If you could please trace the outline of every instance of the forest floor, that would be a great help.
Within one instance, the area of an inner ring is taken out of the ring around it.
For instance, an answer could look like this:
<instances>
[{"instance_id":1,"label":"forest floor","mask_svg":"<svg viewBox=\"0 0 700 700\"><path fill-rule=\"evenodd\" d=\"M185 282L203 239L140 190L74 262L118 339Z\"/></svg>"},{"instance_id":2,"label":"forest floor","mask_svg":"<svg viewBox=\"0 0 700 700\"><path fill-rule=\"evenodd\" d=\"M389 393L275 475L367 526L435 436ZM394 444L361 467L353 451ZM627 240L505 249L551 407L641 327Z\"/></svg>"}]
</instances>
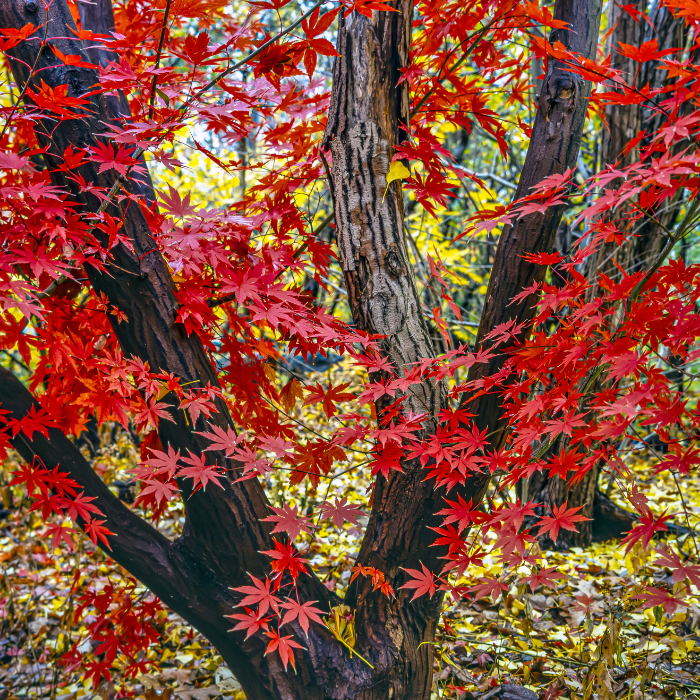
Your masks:
<instances>
[{"instance_id":1,"label":"forest floor","mask_svg":"<svg viewBox=\"0 0 700 700\"><path fill-rule=\"evenodd\" d=\"M531 591L527 584L515 584L494 603L489 596L476 601L447 599L435 646L434 700L486 698L636 700L700 696L700 594L693 586L685 607L661 606L643 609L637 595L642 583L671 591L675 590L670 571L659 564L654 548L668 547L686 557L695 554L695 541L686 529L684 534L655 542L644 552L638 544L628 554L618 541L546 553L545 567L555 567L564 577ZM133 697L145 700L206 700L222 696L239 700L246 696L214 648L176 615L164 609L156 614L157 637L142 660L143 672L126 677L127 659L119 653L109 680L101 679L96 688L82 667L55 663L75 643L81 653L96 649L85 631L96 615L90 606L76 614L81 593L111 585L115 590L130 589L133 596L149 596L84 537L72 553L66 547L52 551L44 522L15 489L2 488L4 507L0 505L0 700L40 697L61 700ZM357 528L346 522L341 530L322 520L314 538L299 541L306 558L328 587L343 595L360 542L362 518ZM273 504L296 503L308 514L330 497L343 498L366 510L368 475L361 469L313 488L307 485L290 487L284 472L273 472L266 488ZM643 464L629 464L655 510L673 513L676 526L700 524L700 483L690 476L677 485L670 476L652 476ZM125 466L138 458L126 431L101 431L102 445L92 457L97 469L108 482L123 475ZM464 585L473 585L479 577L503 572L496 558L486 555L483 566L466 571ZM183 517L180 503L169 510L158 526L167 536L177 536ZM306 422L323 421L319 407L303 408ZM0 487L9 482L12 458L0 474Z\"/></svg>"}]
</instances>

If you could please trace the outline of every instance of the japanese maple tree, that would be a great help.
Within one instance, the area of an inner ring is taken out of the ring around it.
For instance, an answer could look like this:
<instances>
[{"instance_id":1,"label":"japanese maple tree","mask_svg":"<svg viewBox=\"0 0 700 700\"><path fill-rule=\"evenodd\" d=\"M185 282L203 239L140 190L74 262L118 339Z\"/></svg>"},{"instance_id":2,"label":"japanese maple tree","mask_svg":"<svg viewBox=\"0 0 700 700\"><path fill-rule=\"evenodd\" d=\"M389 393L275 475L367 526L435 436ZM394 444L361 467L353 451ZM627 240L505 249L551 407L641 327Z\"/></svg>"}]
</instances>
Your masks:
<instances>
[{"instance_id":1,"label":"japanese maple tree","mask_svg":"<svg viewBox=\"0 0 700 700\"><path fill-rule=\"evenodd\" d=\"M615 10L602 38L600 0L460 2L255 2L243 20L218 0L129 1L123 4L1 0L0 46L16 85L0 134L1 344L14 363L0 369L0 440L27 461L14 475L46 522L52 547L71 547L82 532L155 595L135 598L132 587L87 594L79 604L96 608L92 656L84 659L77 641L62 659L99 683L122 652L133 676L148 667L142 653L158 631L148 622L164 603L216 646L250 698L428 698L432 683L434 638L444 596L497 599L515 582L533 591L562 577L543 563L538 541L556 546L594 518L598 475L603 469L629 498L616 533L628 548L650 545L672 517L644 498L624 462L629 444L655 447L654 469L689 474L700 461L696 440L700 413L669 370L690 374L700 356L699 269L675 250L700 224L697 3L665 0L654 18L630 5ZM530 143L510 205L474 210L453 245L463 245L483 232L500 232L476 335L470 343L454 343L443 309L461 318L446 263L434 255L424 264L406 226L408 205L432 213L485 182L455 159L444 129L488 138L507 159L515 132ZM372 444L365 466L373 478L371 512L343 599L323 583L296 539L314 536L320 521L359 526L362 511L344 499L325 500L315 518L299 504L272 503L265 491L265 475L284 469L291 484L336 478L351 451ZM92 421L123 425L141 451L131 475L139 491L131 508L115 496L74 443ZM149 168L180 169L175 149L180 140L240 183L238 196L205 208L177 188L155 186ZM306 385L289 369L295 357L308 361L339 355L369 374L364 387L319 380ZM662 549L678 591L647 586L638 594L646 606L683 607L683 586L698 583L698 564ZM487 87L525 106L530 60L541 64L535 115L512 124L499 113ZM601 164L587 171L578 158L587 116L613 124ZM344 318L314 294L338 265L351 318ZM318 408L337 427L327 435L299 429L290 415L297 403ZM484 558L486 546L501 557L503 572L465 587L461 577ZM185 505L183 533L171 540L156 527L166 508L179 499ZM314 220L299 203L320 185L332 213ZM644 39L655 20L674 23L684 40ZM580 234L568 247L556 243L566 210ZM416 267L428 268L430 281L419 289ZM333 60L331 86L319 74ZM202 136L216 133L218 151Z\"/></svg>"}]
</instances>

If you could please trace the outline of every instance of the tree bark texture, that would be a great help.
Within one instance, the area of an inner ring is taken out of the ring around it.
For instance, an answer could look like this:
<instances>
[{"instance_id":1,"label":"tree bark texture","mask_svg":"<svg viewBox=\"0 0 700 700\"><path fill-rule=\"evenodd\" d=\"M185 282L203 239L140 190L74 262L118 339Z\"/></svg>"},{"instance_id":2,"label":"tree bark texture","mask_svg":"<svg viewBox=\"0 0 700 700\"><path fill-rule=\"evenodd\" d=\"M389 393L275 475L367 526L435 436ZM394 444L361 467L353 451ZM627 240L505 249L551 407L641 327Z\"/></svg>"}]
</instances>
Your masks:
<instances>
[{"instance_id":1,"label":"tree bark texture","mask_svg":"<svg viewBox=\"0 0 700 700\"><path fill-rule=\"evenodd\" d=\"M413 0L400 0L394 5L399 12L375 12L373 19L354 13L340 20L331 105L323 146L330 149L338 250L354 322L365 331L386 336L379 344L400 374L412 363L436 355L424 317L407 248L400 182L386 183L395 147L404 137L410 114L407 82L397 86L401 67L407 66L413 13ZM401 567L420 568L421 561L434 570L440 568L429 525L436 525L434 515L440 499L424 478L424 472L418 460L403 462L403 472L392 472L387 480L379 476L375 487L372 513L357 562L383 571L398 592L395 601L372 592L371 582L357 578L345 597L356 610L356 627L361 650L375 666L373 685L354 690L353 698L428 698L432 679L432 642L440 610L440 599L411 602L409 593L397 589L407 579ZM404 404L407 410L434 417L443 404L441 385L426 381L411 388ZM428 421L426 435L435 429L434 421Z\"/></svg>"}]
</instances>

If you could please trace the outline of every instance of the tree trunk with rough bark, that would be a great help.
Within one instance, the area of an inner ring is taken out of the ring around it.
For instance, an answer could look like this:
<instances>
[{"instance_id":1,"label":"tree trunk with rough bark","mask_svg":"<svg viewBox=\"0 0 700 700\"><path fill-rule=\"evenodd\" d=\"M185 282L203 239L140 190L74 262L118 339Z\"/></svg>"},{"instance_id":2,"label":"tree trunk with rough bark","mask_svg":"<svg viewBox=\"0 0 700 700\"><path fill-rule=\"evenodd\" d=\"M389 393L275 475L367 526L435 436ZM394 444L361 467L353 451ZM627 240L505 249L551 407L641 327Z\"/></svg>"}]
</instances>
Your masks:
<instances>
[{"instance_id":1,"label":"tree trunk with rough bark","mask_svg":"<svg viewBox=\"0 0 700 700\"><path fill-rule=\"evenodd\" d=\"M262 579L270 568L260 551L272 548L267 499L258 480L227 481L224 488L192 493L183 482L187 520L181 537L171 543L114 497L70 440L54 428L47 438L17 436L12 443L25 459L60 465L95 501L117 537L111 539L111 556L212 642L232 669L250 700L428 700L433 674L432 644L443 600L440 595L411 602L411 592L399 590L406 579L402 567L441 569L443 549L431 546L443 494L426 481L419 463L404 463L404 470L376 480L372 513L358 558L360 564L381 569L398 594L394 600L372 591L371 581L360 577L349 587L344 602L355 609L357 649L375 668L350 655L323 627L311 625L304 649L295 651L297 674L285 671L277 655L266 656L264 639L231 632L225 616L241 598L229 589L246 584L248 572ZM408 118L407 81L398 86L399 69L408 63L413 4L407 0L398 3L399 12L377 12L372 19L354 13L340 22L331 111L323 145L330 146L339 253L355 323L370 332L384 334L383 348L398 370L434 352L418 298L404 234L401 185L385 186L391 159ZM125 356L139 358L188 382L217 385L216 374L196 334L188 336L176 321L175 286L165 261L154 247L146 217L133 202L123 222L135 251L118 244L107 273L87 269L92 286L127 316L128 322L112 324ZM544 79L532 137L517 196L523 196L544 177L562 172L576 161L591 86L550 59ZM492 273L478 338L479 347L492 328L508 320L531 320L535 298L510 306L510 298L543 275L543 268L524 261L522 254L550 251L562 211L555 209L525 217L502 233ZM48 147L45 158L55 183L69 189L85 214L96 213L101 202L90 193L81 191L56 169L66 148L93 147L106 124L125 114L123 100L92 96L82 119L58 124L47 119L36 124L37 139ZM37 44L25 42L10 51L12 72L19 87L37 80L26 71L36 60L43 80L52 87L68 84L70 97L82 97L97 83L96 71L58 63L48 50L39 57ZM48 21L49 39L62 53L88 55L76 41L68 41L73 23L65 1L55 0L48 9L16 0L0 0L0 27L19 27ZM569 23L573 31L555 31L550 38L591 59L596 52L601 0L556 0L554 16ZM162 422L158 432L163 445L200 454L209 443L193 431L205 429L204 417L191 427L180 416L177 423ZM26 414L35 400L16 378L4 369L0 373L0 402L16 419ZM470 404L480 427L495 431L494 448L503 442L502 408L497 395L485 395ZM434 416L444 401L440 385L426 383L412 389L407 408ZM341 602L313 576L298 578L299 597L326 609ZM77 171L88 182L109 189L115 182L113 174L86 162ZM130 178L119 195L153 197L149 179ZM481 478L468 481L461 494L478 501L488 483ZM209 421L226 428L232 421L223 401ZM472 379L484 378L502 369L501 359L472 372ZM83 12L83 22L103 22L91 28L104 32L111 19ZM240 466L217 456L235 478ZM102 62L111 58L105 51L91 57ZM426 436L435 428L435 421L426 425Z\"/></svg>"}]
</instances>

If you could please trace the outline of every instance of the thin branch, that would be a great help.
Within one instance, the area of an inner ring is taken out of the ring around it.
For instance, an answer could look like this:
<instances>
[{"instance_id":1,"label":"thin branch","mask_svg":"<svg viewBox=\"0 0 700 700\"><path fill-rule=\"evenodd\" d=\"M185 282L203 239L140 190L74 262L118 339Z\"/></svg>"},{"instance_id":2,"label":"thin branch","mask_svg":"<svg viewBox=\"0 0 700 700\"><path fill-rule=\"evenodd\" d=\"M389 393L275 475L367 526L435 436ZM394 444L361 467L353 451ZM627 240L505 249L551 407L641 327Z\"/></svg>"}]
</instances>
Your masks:
<instances>
[{"instance_id":1,"label":"thin branch","mask_svg":"<svg viewBox=\"0 0 700 700\"><path fill-rule=\"evenodd\" d=\"M286 29L281 31L238 62L215 77L206 85L194 94L180 109L185 109L224 78L247 63L258 55L268 47L295 29L316 10L330 0L319 0L313 7Z\"/></svg>"},{"instance_id":2,"label":"thin branch","mask_svg":"<svg viewBox=\"0 0 700 700\"><path fill-rule=\"evenodd\" d=\"M151 94L149 102L149 112L148 117L149 123L153 116L157 82L158 78L157 73L160 63L162 53L169 15L172 0L167 0L163 20L159 42L156 57L154 69L156 71L154 74L151 86Z\"/></svg>"}]
</instances>

